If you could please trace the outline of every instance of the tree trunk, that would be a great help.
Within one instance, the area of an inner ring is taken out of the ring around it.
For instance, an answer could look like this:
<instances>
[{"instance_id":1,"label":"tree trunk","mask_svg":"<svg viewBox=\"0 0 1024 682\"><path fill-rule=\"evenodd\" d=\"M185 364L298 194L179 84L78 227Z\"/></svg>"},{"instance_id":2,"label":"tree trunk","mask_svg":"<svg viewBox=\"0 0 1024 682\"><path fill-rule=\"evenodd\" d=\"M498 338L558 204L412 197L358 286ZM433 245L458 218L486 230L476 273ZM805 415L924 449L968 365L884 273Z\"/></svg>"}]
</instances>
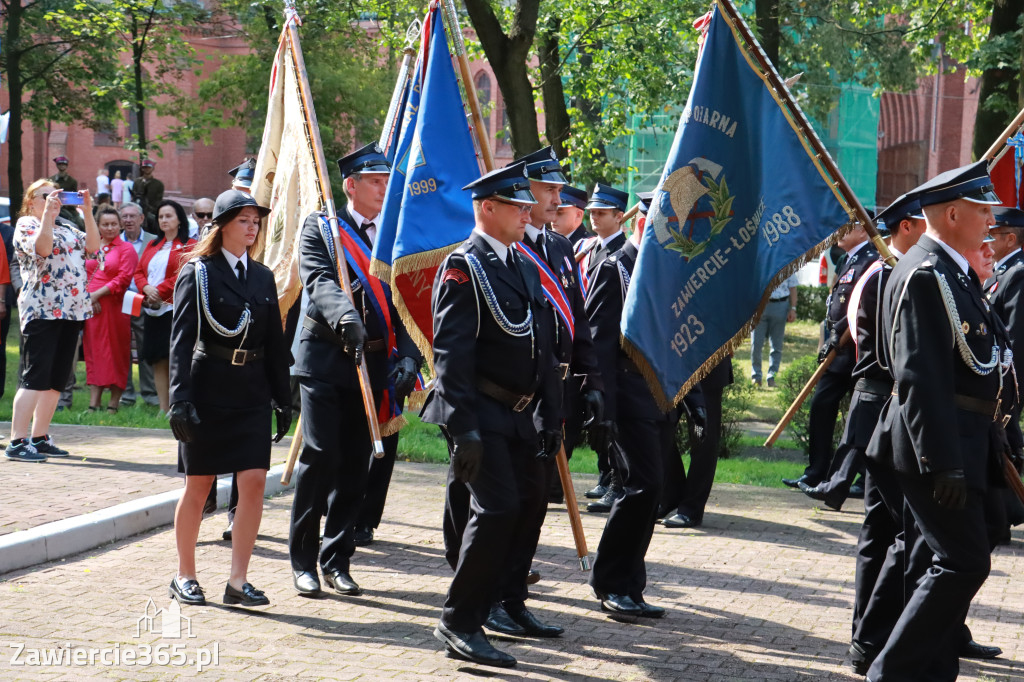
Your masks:
<instances>
[{"instance_id":1,"label":"tree trunk","mask_svg":"<svg viewBox=\"0 0 1024 682\"><path fill-rule=\"evenodd\" d=\"M979 105L974 130L973 149L974 157L979 158L983 155L1017 112L995 110L985 105L989 98L1001 93L1012 103L1020 103L1021 62L1012 67L986 69L982 74L979 95ZM988 41L1002 34L1016 32L1018 19L1024 11L1024 0L995 0L993 9Z\"/></svg>"},{"instance_id":2,"label":"tree trunk","mask_svg":"<svg viewBox=\"0 0 1024 682\"><path fill-rule=\"evenodd\" d=\"M539 0L517 0L511 32L506 35L487 0L465 0L465 6L482 47L493 70L504 101L509 121L513 154L517 158L541 148L532 85L529 79L528 59L535 35Z\"/></svg>"},{"instance_id":3,"label":"tree trunk","mask_svg":"<svg viewBox=\"0 0 1024 682\"><path fill-rule=\"evenodd\" d=\"M780 71L779 58L780 32L779 21L779 0L755 0L755 17L758 30L758 40L766 55L776 69Z\"/></svg>"},{"instance_id":4,"label":"tree trunk","mask_svg":"<svg viewBox=\"0 0 1024 682\"><path fill-rule=\"evenodd\" d=\"M134 98L133 107L136 117L137 139L140 163L148 156L148 144L145 120L145 110L143 92L143 79L144 75L143 64L144 50L139 33L140 29L137 18L133 13L131 19L133 51Z\"/></svg>"},{"instance_id":5,"label":"tree trunk","mask_svg":"<svg viewBox=\"0 0 1024 682\"><path fill-rule=\"evenodd\" d=\"M541 39L540 58L541 87L545 114L546 137L560 160L567 155L565 145L570 135L570 121L567 111L565 97L559 69L560 61L558 36L560 27L560 19L553 17Z\"/></svg>"},{"instance_id":6,"label":"tree trunk","mask_svg":"<svg viewBox=\"0 0 1024 682\"><path fill-rule=\"evenodd\" d=\"M19 210L24 192L24 184L22 174L23 151L22 142L22 106L23 88L20 64L21 55L19 46L22 15L21 0L10 0L8 5L6 33L3 46L7 49L7 83L10 93L9 125L8 132L8 190L11 203L12 219L15 211ZM45 149L36 152L45 154Z\"/></svg>"}]
</instances>

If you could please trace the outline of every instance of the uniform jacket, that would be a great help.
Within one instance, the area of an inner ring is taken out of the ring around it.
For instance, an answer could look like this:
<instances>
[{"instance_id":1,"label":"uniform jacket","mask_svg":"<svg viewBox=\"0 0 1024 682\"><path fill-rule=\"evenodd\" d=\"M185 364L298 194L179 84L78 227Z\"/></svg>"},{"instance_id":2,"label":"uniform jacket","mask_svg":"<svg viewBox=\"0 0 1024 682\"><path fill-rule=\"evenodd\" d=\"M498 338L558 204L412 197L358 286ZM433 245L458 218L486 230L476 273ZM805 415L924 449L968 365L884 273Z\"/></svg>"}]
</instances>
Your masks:
<instances>
[{"instance_id":1,"label":"uniform jacket","mask_svg":"<svg viewBox=\"0 0 1024 682\"><path fill-rule=\"evenodd\" d=\"M856 362L853 372L854 378L863 378L884 383L892 381L890 374L883 362L879 364L882 351L882 337L879 333L883 311L881 306L882 296L893 268L884 264L881 269L870 275L870 280L866 282L862 290L859 307L855 312L857 325L856 336Z\"/></svg>"},{"instance_id":2,"label":"uniform jacket","mask_svg":"<svg viewBox=\"0 0 1024 682\"><path fill-rule=\"evenodd\" d=\"M176 280L183 265L189 258L189 247L195 244L195 240L191 239L183 243L176 238L172 246L163 282L154 283L161 298L167 303L172 303ZM146 244L138 263L135 274L134 279L138 292L142 292L144 287L148 284L148 267L152 259L164 244L164 237L150 241Z\"/></svg>"},{"instance_id":3,"label":"uniform jacket","mask_svg":"<svg viewBox=\"0 0 1024 682\"><path fill-rule=\"evenodd\" d=\"M387 336L371 306L365 299L360 282L352 269L348 269L355 305L339 286L336 264L321 234L320 225L321 213L314 213L307 217L301 231L299 251L299 275L309 298L305 316L337 333L341 318L345 313L354 309L358 311L365 328L367 341L385 339ZM299 343L293 370L294 375L311 377L349 389L359 389L357 369L353 359L345 353L341 345L319 337L299 322ZM372 387L378 398L387 386L387 375L390 370L387 350L364 353ZM421 363L421 355L405 329L394 305L389 303L390 315L395 334L399 357L412 357ZM340 211L339 220L351 221L348 211ZM335 233L335 246L339 249Z\"/></svg>"},{"instance_id":4,"label":"uniform jacket","mask_svg":"<svg viewBox=\"0 0 1024 682\"><path fill-rule=\"evenodd\" d=\"M827 325L830 330L834 329L840 338L848 327L847 312L850 297L857 282L869 266L879 258L879 253L870 242L861 247L854 255L848 257L840 268L827 302ZM855 352L853 343L848 343L837 349L837 354L828 371L850 373L855 365Z\"/></svg>"},{"instance_id":5,"label":"uniform jacket","mask_svg":"<svg viewBox=\"0 0 1024 682\"><path fill-rule=\"evenodd\" d=\"M164 196L164 184L159 180L154 177L146 178L141 176L134 181L132 189L132 201L138 204L142 207L144 215L151 214L155 214L158 206L163 200Z\"/></svg>"},{"instance_id":6,"label":"uniform jacket","mask_svg":"<svg viewBox=\"0 0 1024 682\"><path fill-rule=\"evenodd\" d=\"M601 264L611 255L615 253L626 245L627 241L625 234L621 232L606 245L602 246L599 239L589 259L587 275L592 281Z\"/></svg>"},{"instance_id":7,"label":"uniform jacket","mask_svg":"<svg viewBox=\"0 0 1024 682\"><path fill-rule=\"evenodd\" d=\"M483 237L475 233L448 257L438 270L433 292L435 387L428 397L421 415L424 421L444 426L451 436L482 429L525 439L536 438L537 429L557 429L561 427L559 378L556 373L553 347L555 313L543 293L536 267L513 248L520 275L511 270L500 260ZM493 291L493 301L511 324L523 323L529 310L533 312L533 340L528 336L514 336L499 326L486 301L481 287L475 280L468 261L470 254L477 259ZM536 396L536 409L517 412L478 390L478 380L482 377L515 394Z\"/></svg>"},{"instance_id":8,"label":"uniform jacket","mask_svg":"<svg viewBox=\"0 0 1024 682\"><path fill-rule=\"evenodd\" d=\"M1008 340L998 317L990 311L975 273L966 274L935 240L924 234L893 269L883 295L883 344L885 360L896 383L896 394L889 399L869 447L869 454L903 473L924 473L963 469L969 486L983 490L986 484L989 432L994 417L957 407L956 395L995 402L1000 382L998 369L983 377L970 369L957 349L936 274L945 278L970 351L983 363L989 362L994 343L1003 348ZM1005 386L1003 393L1004 405L1015 401L1014 386Z\"/></svg>"},{"instance_id":9,"label":"uniform jacket","mask_svg":"<svg viewBox=\"0 0 1024 682\"><path fill-rule=\"evenodd\" d=\"M577 243L592 235L591 235L582 224L576 228L567 238L571 245L575 247Z\"/></svg>"},{"instance_id":10,"label":"uniform jacket","mask_svg":"<svg viewBox=\"0 0 1024 682\"><path fill-rule=\"evenodd\" d=\"M1024 252L1019 251L998 268L991 279L986 284L986 292L993 310L997 314L1004 324L1015 352L1014 365L1018 380L1024 379ZM1024 440L1019 423L1021 405L1019 401L1015 408L1011 413L1012 417L1007 429L1011 444L1017 447L1024 446Z\"/></svg>"},{"instance_id":11,"label":"uniform jacket","mask_svg":"<svg viewBox=\"0 0 1024 682\"><path fill-rule=\"evenodd\" d=\"M630 240L621 249L604 260L596 271L586 303L586 310L605 388L604 403L604 418L613 421L625 418L659 420L669 419L675 411L664 412L659 408L646 381L620 345L620 327L625 297L638 253L637 248ZM704 404L699 387L686 396L688 410Z\"/></svg>"},{"instance_id":12,"label":"uniform jacket","mask_svg":"<svg viewBox=\"0 0 1024 682\"><path fill-rule=\"evenodd\" d=\"M221 326L234 329L247 305L251 313L251 322L242 345L242 334L232 337L222 336L211 326L199 308L195 262L189 261L183 266L175 287L169 368L170 378L169 402L186 401L218 407L266 407L272 398L280 406L290 405L291 398L288 371L290 355L281 327L276 287L272 272L264 265L249 258L245 285L241 283L221 253L201 259L206 263L210 313ZM195 350L198 338L205 343L229 348L264 349L266 357L240 366L232 365L229 359L214 356Z\"/></svg>"},{"instance_id":13,"label":"uniform jacket","mask_svg":"<svg viewBox=\"0 0 1024 682\"><path fill-rule=\"evenodd\" d=\"M573 374L584 376L584 390L602 390L602 385L580 286L577 280L577 273L572 246L568 239L549 229L542 231L545 242L545 250L539 249L534 241L527 236L524 240L525 244L545 261L561 284L569 300L575 323L574 328L574 336L570 335L560 316L556 315L556 356L559 363L569 363Z\"/></svg>"}]
</instances>

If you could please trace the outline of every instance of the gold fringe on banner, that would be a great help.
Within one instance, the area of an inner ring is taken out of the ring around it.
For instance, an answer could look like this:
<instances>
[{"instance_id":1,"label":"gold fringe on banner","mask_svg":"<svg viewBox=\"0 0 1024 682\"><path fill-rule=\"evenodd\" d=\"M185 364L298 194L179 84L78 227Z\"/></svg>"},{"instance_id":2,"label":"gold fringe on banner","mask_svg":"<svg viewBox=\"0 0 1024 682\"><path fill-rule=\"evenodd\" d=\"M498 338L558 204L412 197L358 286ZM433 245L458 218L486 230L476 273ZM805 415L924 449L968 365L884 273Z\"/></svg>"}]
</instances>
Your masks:
<instances>
[{"instance_id":1,"label":"gold fringe on banner","mask_svg":"<svg viewBox=\"0 0 1024 682\"><path fill-rule=\"evenodd\" d=\"M386 263L375 259L371 259L369 274L386 283L392 283L392 267Z\"/></svg>"},{"instance_id":2,"label":"gold fringe on banner","mask_svg":"<svg viewBox=\"0 0 1024 682\"><path fill-rule=\"evenodd\" d=\"M647 360L642 351L626 338L620 336L620 342L627 355L637 366L644 377L660 409L667 411L677 406L688 392L749 336L758 323L772 291L806 264L819 257L824 250L834 245L839 238L852 230L855 224L851 222L845 225L800 257L789 264L774 276L765 290L754 314L733 336L705 361L683 385L676 395L670 400L661 387L658 374Z\"/></svg>"},{"instance_id":3,"label":"gold fringe on banner","mask_svg":"<svg viewBox=\"0 0 1024 682\"><path fill-rule=\"evenodd\" d=\"M386 437L399 432L403 428L409 424L403 414L399 414L399 415L380 425L380 432L382 437Z\"/></svg>"},{"instance_id":4,"label":"gold fringe on banner","mask_svg":"<svg viewBox=\"0 0 1024 682\"><path fill-rule=\"evenodd\" d=\"M399 289L395 284L398 278L405 274L428 268L435 268L440 266L448 255L464 242L460 242L429 251L413 254L396 259L392 267L393 275L391 281L393 302L410 336L426 359L429 367L433 372L432 357L432 345L413 317ZM431 290L434 281L431 281Z\"/></svg>"}]
</instances>

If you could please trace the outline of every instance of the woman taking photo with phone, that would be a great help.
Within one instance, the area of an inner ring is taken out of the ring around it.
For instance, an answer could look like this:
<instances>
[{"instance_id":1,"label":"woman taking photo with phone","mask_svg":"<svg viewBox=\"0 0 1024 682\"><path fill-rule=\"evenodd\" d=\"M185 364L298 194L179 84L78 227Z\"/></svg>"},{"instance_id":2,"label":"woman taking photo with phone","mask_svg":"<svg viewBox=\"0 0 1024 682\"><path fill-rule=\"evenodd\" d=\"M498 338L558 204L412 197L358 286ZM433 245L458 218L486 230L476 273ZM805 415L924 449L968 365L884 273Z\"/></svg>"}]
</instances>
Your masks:
<instances>
[{"instance_id":1,"label":"woman taking photo with phone","mask_svg":"<svg viewBox=\"0 0 1024 682\"><path fill-rule=\"evenodd\" d=\"M169 406L168 395L169 368L168 363L174 288L178 273L189 254L188 246L196 243L189 238L189 224L184 210L176 201L164 200L157 207L157 220L160 232L157 238L147 244L139 260L135 275L135 281L138 291L146 297L143 305L144 321L143 347L140 356L152 365L161 414L166 414Z\"/></svg>"},{"instance_id":2,"label":"woman taking photo with phone","mask_svg":"<svg viewBox=\"0 0 1024 682\"><path fill-rule=\"evenodd\" d=\"M236 473L239 498L233 524L231 573L224 594L224 603L249 607L269 604L268 598L248 581L247 572L262 514L264 487L271 454L271 412L276 412L276 443L288 432L291 420L289 375L290 353L284 337L274 277L267 267L250 259L248 255L258 237L261 221L269 212L247 193L229 189L216 199L212 225L182 269L176 285L170 361L171 396L170 425L179 443L179 471L186 474L185 489L176 508L175 529L179 568L169 588L170 595L185 604L205 605L205 596L196 576L195 551L204 504L217 474Z\"/></svg>"},{"instance_id":3,"label":"woman taking photo with phone","mask_svg":"<svg viewBox=\"0 0 1024 682\"><path fill-rule=\"evenodd\" d=\"M13 405L11 440L5 452L7 459L31 462L44 462L49 457L67 457L68 452L55 446L47 433L61 392L66 385L72 368L79 335L84 321L91 316L93 310L88 292L85 262L87 254L95 254L100 246L100 236L93 215L92 199L87 191L67 194L82 205L85 233L59 216L62 206L57 186L43 178L31 184L26 191L14 236L14 246L24 282L18 300L20 326L24 341L22 355L23 367Z\"/></svg>"}]
</instances>

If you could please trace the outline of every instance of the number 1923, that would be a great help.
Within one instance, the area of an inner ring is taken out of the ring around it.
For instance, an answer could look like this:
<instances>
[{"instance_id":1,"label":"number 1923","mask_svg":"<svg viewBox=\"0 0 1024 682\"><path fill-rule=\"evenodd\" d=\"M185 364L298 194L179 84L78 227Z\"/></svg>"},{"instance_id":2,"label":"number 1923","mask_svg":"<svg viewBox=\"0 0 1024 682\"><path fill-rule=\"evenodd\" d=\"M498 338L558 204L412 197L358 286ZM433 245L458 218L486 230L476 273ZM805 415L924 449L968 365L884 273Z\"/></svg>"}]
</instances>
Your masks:
<instances>
[{"instance_id":1,"label":"number 1923","mask_svg":"<svg viewBox=\"0 0 1024 682\"><path fill-rule=\"evenodd\" d=\"M681 324L678 330L673 336L671 343L671 348L681 357L705 330L704 324L694 315L692 314L687 317L685 322Z\"/></svg>"}]
</instances>

